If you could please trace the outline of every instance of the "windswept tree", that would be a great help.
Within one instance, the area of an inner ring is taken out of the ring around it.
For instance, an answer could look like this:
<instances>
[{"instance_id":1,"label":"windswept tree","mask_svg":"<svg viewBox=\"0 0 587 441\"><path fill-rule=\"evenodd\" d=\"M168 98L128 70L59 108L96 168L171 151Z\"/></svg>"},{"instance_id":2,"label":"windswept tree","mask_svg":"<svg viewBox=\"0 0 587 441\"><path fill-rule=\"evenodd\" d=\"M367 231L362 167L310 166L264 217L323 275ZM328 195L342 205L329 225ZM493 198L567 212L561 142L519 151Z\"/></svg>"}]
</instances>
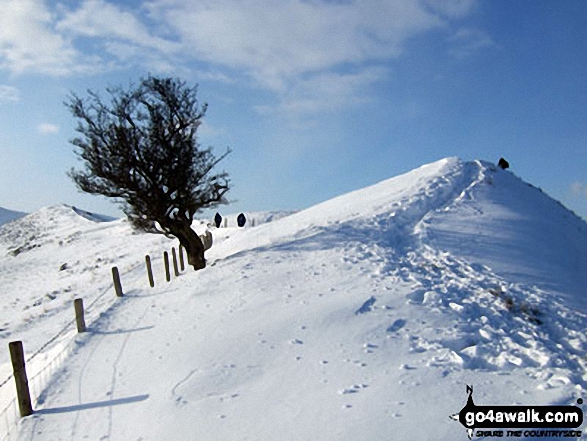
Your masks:
<instances>
[{"instance_id":1,"label":"windswept tree","mask_svg":"<svg viewBox=\"0 0 587 441\"><path fill-rule=\"evenodd\" d=\"M136 229L147 232L160 233L177 238L186 250L189 264L197 270L205 267L204 246L198 235L191 227L194 216L199 210L226 203L225 195L230 185L227 172L214 172L215 166L229 154L230 149L217 158L209 148L202 148L197 141L196 133L207 108L206 104L200 105L197 99L197 89L178 79L150 76L126 90L119 87L106 89L110 99L105 103L96 92L90 91L85 99L72 94L65 103L78 120L77 132L81 135L71 141L85 166L82 170L72 169L68 174L82 191L114 198L121 204L124 212Z\"/></svg>"}]
</instances>

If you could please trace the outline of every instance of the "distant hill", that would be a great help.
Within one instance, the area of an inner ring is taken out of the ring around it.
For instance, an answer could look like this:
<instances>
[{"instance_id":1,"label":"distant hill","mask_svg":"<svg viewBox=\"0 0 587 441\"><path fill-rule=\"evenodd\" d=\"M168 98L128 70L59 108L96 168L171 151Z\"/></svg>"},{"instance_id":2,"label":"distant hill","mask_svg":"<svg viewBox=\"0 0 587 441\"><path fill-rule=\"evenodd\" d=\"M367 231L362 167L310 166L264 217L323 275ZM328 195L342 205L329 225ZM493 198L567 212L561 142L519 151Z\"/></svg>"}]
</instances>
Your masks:
<instances>
[{"instance_id":1,"label":"distant hill","mask_svg":"<svg viewBox=\"0 0 587 441\"><path fill-rule=\"evenodd\" d=\"M22 217L26 215L26 213L7 209L0 207L0 225L7 223Z\"/></svg>"}]
</instances>

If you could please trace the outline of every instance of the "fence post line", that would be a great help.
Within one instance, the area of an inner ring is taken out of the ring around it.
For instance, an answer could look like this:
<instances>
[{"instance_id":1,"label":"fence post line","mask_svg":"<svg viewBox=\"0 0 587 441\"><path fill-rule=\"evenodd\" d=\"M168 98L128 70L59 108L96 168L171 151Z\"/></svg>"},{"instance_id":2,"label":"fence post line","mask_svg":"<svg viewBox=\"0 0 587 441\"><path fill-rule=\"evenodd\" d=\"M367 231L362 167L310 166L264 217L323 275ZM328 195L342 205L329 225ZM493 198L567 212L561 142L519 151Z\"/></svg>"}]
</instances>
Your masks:
<instances>
[{"instance_id":1,"label":"fence post line","mask_svg":"<svg viewBox=\"0 0 587 441\"><path fill-rule=\"evenodd\" d=\"M77 329L78 333L81 333L86 332L86 327L84 315L83 299L79 298L74 300L74 307L76 319Z\"/></svg>"},{"instance_id":2,"label":"fence post line","mask_svg":"<svg viewBox=\"0 0 587 441\"><path fill-rule=\"evenodd\" d=\"M164 263L165 267L166 281L169 282L170 282L171 278L170 274L169 261L169 256L167 251L165 251L164 254Z\"/></svg>"},{"instance_id":3,"label":"fence post line","mask_svg":"<svg viewBox=\"0 0 587 441\"><path fill-rule=\"evenodd\" d=\"M117 267L115 265L113 268L112 266L112 271L114 286L116 294L118 297L122 297L123 295L119 272Z\"/></svg>"},{"instance_id":4,"label":"fence post line","mask_svg":"<svg viewBox=\"0 0 587 441\"><path fill-rule=\"evenodd\" d=\"M9 347L13 368L17 392L18 403L21 417L25 417L31 415L33 411L26 372L24 352L23 348L22 341L9 342Z\"/></svg>"},{"instance_id":5,"label":"fence post line","mask_svg":"<svg viewBox=\"0 0 587 441\"><path fill-rule=\"evenodd\" d=\"M184 261L183 250L184 249L182 244L180 244L179 247L179 259L180 267L181 271L184 271L185 269Z\"/></svg>"},{"instance_id":6,"label":"fence post line","mask_svg":"<svg viewBox=\"0 0 587 441\"><path fill-rule=\"evenodd\" d=\"M179 276L178 263L177 258L176 251L175 247L172 247L172 257L174 272L175 277L177 277Z\"/></svg>"},{"instance_id":7,"label":"fence post line","mask_svg":"<svg viewBox=\"0 0 587 441\"><path fill-rule=\"evenodd\" d=\"M153 287L155 286L152 269L151 260L149 255L146 255L145 257L147 270L149 282L151 287Z\"/></svg>"}]
</instances>

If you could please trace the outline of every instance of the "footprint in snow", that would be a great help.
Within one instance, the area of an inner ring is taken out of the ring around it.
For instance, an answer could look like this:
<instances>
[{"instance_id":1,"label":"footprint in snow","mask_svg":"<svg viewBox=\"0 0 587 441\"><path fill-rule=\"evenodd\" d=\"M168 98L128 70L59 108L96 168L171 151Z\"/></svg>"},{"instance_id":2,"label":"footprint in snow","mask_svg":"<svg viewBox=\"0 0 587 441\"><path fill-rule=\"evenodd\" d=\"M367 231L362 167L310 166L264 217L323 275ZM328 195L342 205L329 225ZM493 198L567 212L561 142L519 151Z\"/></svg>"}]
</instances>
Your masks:
<instances>
[{"instance_id":1,"label":"footprint in snow","mask_svg":"<svg viewBox=\"0 0 587 441\"><path fill-rule=\"evenodd\" d=\"M408 299L408 303L411 304L421 305L424 301L425 294L424 290L418 290L413 292L406 295Z\"/></svg>"},{"instance_id":2,"label":"footprint in snow","mask_svg":"<svg viewBox=\"0 0 587 441\"><path fill-rule=\"evenodd\" d=\"M386 331L389 333L397 332L398 331L405 326L406 322L406 320L402 319L397 319L393 324L388 327Z\"/></svg>"},{"instance_id":3,"label":"footprint in snow","mask_svg":"<svg viewBox=\"0 0 587 441\"><path fill-rule=\"evenodd\" d=\"M188 404L188 401L181 396L178 396L175 401L175 405L178 407L183 407Z\"/></svg>"},{"instance_id":4,"label":"footprint in snow","mask_svg":"<svg viewBox=\"0 0 587 441\"><path fill-rule=\"evenodd\" d=\"M373 296L363 303L363 304L360 308L355 311L355 315L365 314L366 313L371 311L373 306L377 299Z\"/></svg>"},{"instance_id":5,"label":"footprint in snow","mask_svg":"<svg viewBox=\"0 0 587 441\"><path fill-rule=\"evenodd\" d=\"M339 394L344 395L358 393L362 388L366 388L369 386L366 384L362 384L358 385L353 385L352 387L343 389L339 391Z\"/></svg>"}]
</instances>

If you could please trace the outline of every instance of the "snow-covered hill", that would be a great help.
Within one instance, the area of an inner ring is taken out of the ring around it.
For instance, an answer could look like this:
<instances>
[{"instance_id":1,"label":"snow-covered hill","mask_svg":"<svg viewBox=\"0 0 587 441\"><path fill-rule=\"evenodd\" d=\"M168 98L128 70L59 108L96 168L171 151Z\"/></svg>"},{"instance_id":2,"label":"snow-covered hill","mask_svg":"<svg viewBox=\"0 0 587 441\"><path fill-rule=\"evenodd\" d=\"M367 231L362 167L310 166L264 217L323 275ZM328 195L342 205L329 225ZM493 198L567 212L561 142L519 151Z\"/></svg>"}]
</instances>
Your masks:
<instances>
[{"instance_id":1,"label":"snow-covered hill","mask_svg":"<svg viewBox=\"0 0 587 441\"><path fill-rule=\"evenodd\" d=\"M476 404L575 404L587 388L587 312L584 283L587 272L587 224L544 194L510 173L483 162L466 162L449 158L254 228L213 228L214 246L207 252L208 268L198 272L187 271L170 283L162 282L161 253L174 243L161 236L133 234L125 221L99 222L81 217L69 207L51 207L0 228L0 280L4 286L0 336L5 342L19 338L32 353L71 320L71 300L80 295L89 306L90 332L80 336L67 329L46 348L67 348L67 356L36 389L36 413L19 424L20 439L207 440L466 440L464 427L448 418L466 403L465 385L474 384ZM120 267L126 296L117 301L110 285L110 266ZM143 262L147 252L154 256L156 288L148 288ZM39 356L29 363L37 371L52 358ZM1 373L8 373L7 356L0 353Z\"/></svg>"}]
</instances>

